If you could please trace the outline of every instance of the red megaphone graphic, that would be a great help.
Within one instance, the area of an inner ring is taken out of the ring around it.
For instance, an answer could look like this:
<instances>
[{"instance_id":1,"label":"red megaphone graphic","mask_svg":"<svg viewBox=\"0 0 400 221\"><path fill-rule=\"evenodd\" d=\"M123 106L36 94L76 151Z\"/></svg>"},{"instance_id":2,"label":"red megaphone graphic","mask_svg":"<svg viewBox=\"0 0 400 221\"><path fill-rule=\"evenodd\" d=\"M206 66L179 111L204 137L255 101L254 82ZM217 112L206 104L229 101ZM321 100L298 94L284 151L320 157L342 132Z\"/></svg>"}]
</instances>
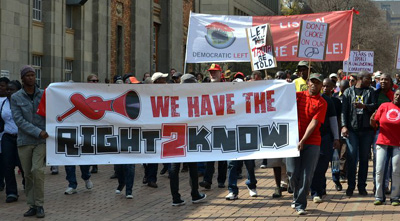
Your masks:
<instances>
[{"instance_id":1,"label":"red megaphone graphic","mask_svg":"<svg viewBox=\"0 0 400 221\"><path fill-rule=\"evenodd\" d=\"M104 116L106 111L115 112L130 119L135 120L139 116L140 110L140 100L138 94L134 91L129 91L115 99L108 100L104 100L98 96L93 96L86 98L81 94L77 93L73 94L70 98L70 100L73 105L73 107L61 115L57 116L57 121L62 122L66 118L78 111L88 118L92 120L99 120Z\"/></svg>"}]
</instances>

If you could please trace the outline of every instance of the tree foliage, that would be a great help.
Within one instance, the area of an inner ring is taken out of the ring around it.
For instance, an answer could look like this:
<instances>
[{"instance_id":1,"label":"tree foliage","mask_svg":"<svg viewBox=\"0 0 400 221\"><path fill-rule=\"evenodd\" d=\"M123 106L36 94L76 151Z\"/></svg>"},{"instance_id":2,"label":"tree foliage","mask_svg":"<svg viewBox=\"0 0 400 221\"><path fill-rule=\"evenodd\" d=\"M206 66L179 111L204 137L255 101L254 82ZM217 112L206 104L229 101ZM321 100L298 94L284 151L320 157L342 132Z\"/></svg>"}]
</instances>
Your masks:
<instances>
[{"instance_id":1,"label":"tree foliage","mask_svg":"<svg viewBox=\"0 0 400 221\"><path fill-rule=\"evenodd\" d=\"M315 0L307 0L307 4L315 13L320 12L342 10L348 10L354 7L354 9L359 11L360 15L354 15L353 23L352 38L351 50L370 50L374 51L374 71L380 70L387 73L391 73L394 69L395 43L394 37L388 23L385 19L383 12L378 9L375 4L368 0L331 0L327 1ZM329 62L320 64L321 71L327 73L332 72L336 72L337 69L341 68L342 62Z\"/></svg>"}]
</instances>

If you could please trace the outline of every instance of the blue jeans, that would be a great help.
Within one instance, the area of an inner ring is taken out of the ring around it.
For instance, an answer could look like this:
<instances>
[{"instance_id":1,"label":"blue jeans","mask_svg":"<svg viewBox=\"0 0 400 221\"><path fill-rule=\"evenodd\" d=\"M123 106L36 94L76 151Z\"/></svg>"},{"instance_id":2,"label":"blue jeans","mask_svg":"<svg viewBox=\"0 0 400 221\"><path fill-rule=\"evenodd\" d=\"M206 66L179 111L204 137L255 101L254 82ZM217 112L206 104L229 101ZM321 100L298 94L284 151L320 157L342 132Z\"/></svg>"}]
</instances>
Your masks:
<instances>
[{"instance_id":1,"label":"blue jeans","mask_svg":"<svg viewBox=\"0 0 400 221\"><path fill-rule=\"evenodd\" d=\"M303 151L300 151L300 157L291 158L287 158L286 166L287 170L287 174L289 177L290 188L291 187L293 191L293 201L295 205L296 209L306 209L307 203L307 197L314 173L318 160L320 149L320 147L316 145L304 145Z\"/></svg>"},{"instance_id":2,"label":"blue jeans","mask_svg":"<svg viewBox=\"0 0 400 221\"><path fill-rule=\"evenodd\" d=\"M228 161L228 188L229 192L231 192L237 195L239 191L237 185L238 166L240 165L240 161ZM255 189L256 187L257 181L255 175L255 161L253 160L245 160L244 163L246 167L247 171L247 175L248 179L246 181L246 185L247 185L249 189Z\"/></svg>"},{"instance_id":3,"label":"blue jeans","mask_svg":"<svg viewBox=\"0 0 400 221\"><path fill-rule=\"evenodd\" d=\"M373 179L374 187L376 187L376 166L377 168L376 161L376 154L377 156L376 147L376 142L378 138L379 132L379 130L377 130L375 134L374 140L373 143ZM385 189L390 186L389 185L391 175L390 170L390 157L386 157L385 167L384 185L385 183L384 187Z\"/></svg>"},{"instance_id":4,"label":"blue jeans","mask_svg":"<svg viewBox=\"0 0 400 221\"><path fill-rule=\"evenodd\" d=\"M347 140L346 140L348 148L347 150L347 154L348 174L347 172L348 180L348 189L353 190L355 189L356 181L357 165L359 162L358 178L358 182L357 186L359 190L365 190L367 184L366 184L368 169L368 156L374 137L374 131L371 130L367 131L359 131L357 132L349 130L349 135Z\"/></svg>"},{"instance_id":5,"label":"blue jeans","mask_svg":"<svg viewBox=\"0 0 400 221\"><path fill-rule=\"evenodd\" d=\"M325 174L329 167L329 162L331 161L333 153L333 137L329 134L322 137L318 162L315 170L314 173L310 189L311 189L311 196L313 197L317 196L322 197L322 196L326 189L326 178ZM337 182L339 182L339 174L337 174Z\"/></svg>"},{"instance_id":6,"label":"blue jeans","mask_svg":"<svg viewBox=\"0 0 400 221\"><path fill-rule=\"evenodd\" d=\"M69 183L68 187L74 188L75 189L77 188L76 171L76 167L75 165L73 166L65 166L66 175L66 179ZM81 172L81 177L83 180L87 180L90 179L91 175L91 174L89 171L90 165L81 165L80 167L79 165Z\"/></svg>"},{"instance_id":7,"label":"blue jeans","mask_svg":"<svg viewBox=\"0 0 400 221\"><path fill-rule=\"evenodd\" d=\"M131 195L134 182L135 170L135 165L133 164L121 164L119 165L114 165L115 171L117 175L119 185L118 185L117 189L121 191L122 191L125 186L126 186L126 195Z\"/></svg>"},{"instance_id":8,"label":"blue jeans","mask_svg":"<svg viewBox=\"0 0 400 221\"><path fill-rule=\"evenodd\" d=\"M376 189L375 198L384 202L386 197L385 196L385 190L384 179L386 167L386 163L388 158L392 157L392 166L393 170L392 175L392 182L391 201L398 201L400 196L400 192L399 188L400 182L400 147L389 147L385 145L377 145L376 150L377 155L376 158Z\"/></svg>"}]
</instances>

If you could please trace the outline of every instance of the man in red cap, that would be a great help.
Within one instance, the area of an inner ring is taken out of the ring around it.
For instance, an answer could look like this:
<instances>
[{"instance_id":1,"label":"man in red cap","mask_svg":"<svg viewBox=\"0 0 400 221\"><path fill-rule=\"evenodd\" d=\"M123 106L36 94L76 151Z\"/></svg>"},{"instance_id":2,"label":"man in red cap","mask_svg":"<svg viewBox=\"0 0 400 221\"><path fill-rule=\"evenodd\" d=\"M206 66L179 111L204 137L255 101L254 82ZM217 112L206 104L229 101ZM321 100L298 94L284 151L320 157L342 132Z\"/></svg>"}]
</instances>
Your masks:
<instances>
[{"instance_id":1,"label":"man in red cap","mask_svg":"<svg viewBox=\"0 0 400 221\"><path fill-rule=\"evenodd\" d=\"M200 186L206 188L204 189L209 189L211 188L212 180L213 175L215 171L215 163L216 162L212 161L206 163L206 168L203 181L199 183ZM217 179L219 188L225 188L225 184L227 171L227 162L225 161L218 161L218 175ZM219 64L212 64L208 70L210 73L211 82L213 83L218 82L222 82L221 76L222 74L222 70Z\"/></svg>"},{"instance_id":2,"label":"man in red cap","mask_svg":"<svg viewBox=\"0 0 400 221\"><path fill-rule=\"evenodd\" d=\"M221 82L221 76L222 70L220 66L221 65L216 64L212 64L208 70L210 73L211 82Z\"/></svg>"}]
</instances>

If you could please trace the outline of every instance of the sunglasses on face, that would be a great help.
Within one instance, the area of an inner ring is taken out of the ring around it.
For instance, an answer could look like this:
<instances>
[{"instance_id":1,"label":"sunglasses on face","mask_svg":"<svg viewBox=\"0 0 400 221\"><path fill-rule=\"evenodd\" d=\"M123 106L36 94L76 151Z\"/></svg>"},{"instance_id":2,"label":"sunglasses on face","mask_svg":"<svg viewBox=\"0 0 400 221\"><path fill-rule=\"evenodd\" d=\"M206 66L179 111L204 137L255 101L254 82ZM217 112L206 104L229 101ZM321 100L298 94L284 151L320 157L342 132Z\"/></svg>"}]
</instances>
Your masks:
<instances>
[{"instance_id":1,"label":"sunglasses on face","mask_svg":"<svg viewBox=\"0 0 400 221\"><path fill-rule=\"evenodd\" d=\"M93 79L94 80L89 80L89 82L94 82L95 83L99 82L99 80Z\"/></svg>"}]
</instances>

